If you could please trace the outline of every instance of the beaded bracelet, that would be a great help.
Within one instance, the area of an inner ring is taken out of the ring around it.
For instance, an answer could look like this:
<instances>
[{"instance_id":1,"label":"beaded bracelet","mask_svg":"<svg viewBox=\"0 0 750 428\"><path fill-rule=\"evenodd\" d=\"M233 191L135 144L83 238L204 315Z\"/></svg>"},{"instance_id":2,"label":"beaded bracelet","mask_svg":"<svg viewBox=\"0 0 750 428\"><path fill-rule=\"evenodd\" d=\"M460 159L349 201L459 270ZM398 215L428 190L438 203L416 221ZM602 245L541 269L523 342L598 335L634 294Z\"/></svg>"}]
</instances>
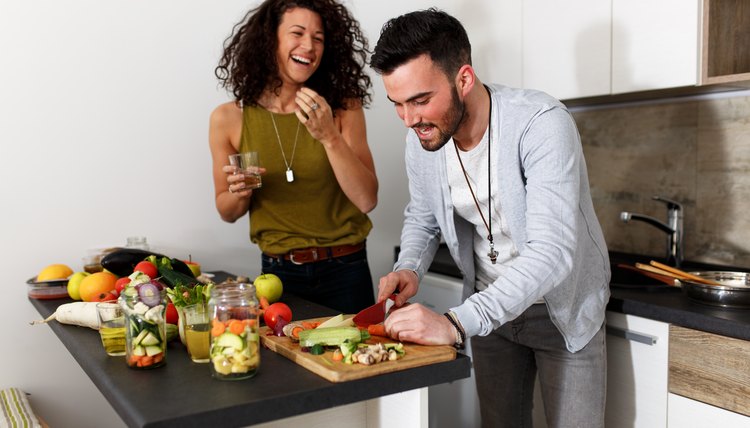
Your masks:
<instances>
[{"instance_id":1,"label":"beaded bracelet","mask_svg":"<svg viewBox=\"0 0 750 428\"><path fill-rule=\"evenodd\" d=\"M455 320L455 315L450 312L446 312L444 315L454 327L458 333L456 341L454 345L457 349L464 349L466 339L465 336L465 332L460 328L458 323L456 319Z\"/></svg>"}]
</instances>

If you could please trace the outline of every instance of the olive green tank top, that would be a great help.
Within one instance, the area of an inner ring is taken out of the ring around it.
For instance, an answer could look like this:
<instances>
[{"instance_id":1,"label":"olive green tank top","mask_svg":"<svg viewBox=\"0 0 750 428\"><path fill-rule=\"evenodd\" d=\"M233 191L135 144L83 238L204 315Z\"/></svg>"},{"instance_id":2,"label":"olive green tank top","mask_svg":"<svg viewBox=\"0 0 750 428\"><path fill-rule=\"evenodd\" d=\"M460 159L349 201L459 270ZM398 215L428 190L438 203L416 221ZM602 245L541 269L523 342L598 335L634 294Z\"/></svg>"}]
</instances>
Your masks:
<instances>
[{"instance_id":1,"label":"olive green tank top","mask_svg":"<svg viewBox=\"0 0 750 428\"><path fill-rule=\"evenodd\" d=\"M337 181L322 144L313 138L294 113L276 114L259 107L244 107L240 151L258 151L260 166L266 168L266 172L262 177L262 187L253 191L250 207L250 239L260 247L261 251L271 254L281 254L295 249L319 246L324 247L358 243L364 241L372 227L371 221L344 194ZM288 182L282 149L288 163L293 171L294 181ZM281 148L272 121L272 114L277 126ZM298 126L299 132L295 149L294 144Z\"/></svg>"}]
</instances>

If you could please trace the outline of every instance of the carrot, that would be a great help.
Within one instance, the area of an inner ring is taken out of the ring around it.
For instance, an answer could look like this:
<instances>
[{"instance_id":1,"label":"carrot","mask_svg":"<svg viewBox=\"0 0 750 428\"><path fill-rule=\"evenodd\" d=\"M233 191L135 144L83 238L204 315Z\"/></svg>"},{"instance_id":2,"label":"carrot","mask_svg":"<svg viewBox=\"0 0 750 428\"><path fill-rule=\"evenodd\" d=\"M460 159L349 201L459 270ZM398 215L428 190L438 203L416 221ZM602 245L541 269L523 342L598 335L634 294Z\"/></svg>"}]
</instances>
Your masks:
<instances>
[{"instance_id":1,"label":"carrot","mask_svg":"<svg viewBox=\"0 0 750 428\"><path fill-rule=\"evenodd\" d=\"M52 320L56 320L60 323L87 327L97 330L99 329L99 322L96 308L97 302L74 302L60 305L52 315L45 319L29 322L32 325L47 323Z\"/></svg>"},{"instance_id":2,"label":"carrot","mask_svg":"<svg viewBox=\"0 0 750 428\"><path fill-rule=\"evenodd\" d=\"M157 363L163 360L164 356L164 352L157 354L153 356L154 363Z\"/></svg>"},{"instance_id":3,"label":"carrot","mask_svg":"<svg viewBox=\"0 0 750 428\"><path fill-rule=\"evenodd\" d=\"M304 328L298 326L293 328L291 333L294 338L299 338L299 336L300 332L304 330Z\"/></svg>"},{"instance_id":4,"label":"carrot","mask_svg":"<svg viewBox=\"0 0 750 428\"><path fill-rule=\"evenodd\" d=\"M385 328L383 324L372 324L367 327L368 332L370 335L377 336L388 337Z\"/></svg>"},{"instance_id":5,"label":"carrot","mask_svg":"<svg viewBox=\"0 0 750 428\"><path fill-rule=\"evenodd\" d=\"M214 337L217 337L224 333L226 326L220 321L216 319L214 319L212 325L211 335Z\"/></svg>"},{"instance_id":6,"label":"carrot","mask_svg":"<svg viewBox=\"0 0 750 428\"><path fill-rule=\"evenodd\" d=\"M260 299L260 306L263 310L267 309L270 304L265 296L261 296Z\"/></svg>"},{"instance_id":7,"label":"carrot","mask_svg":"<svg viewBox=\"0 0 750 428\"><path fill-rule=\"evenodd\" d=\"M236 319L232 319L229 324L228 328L230 332L234 334L239 335L243 333L245 329L245 324L241 321Z\"/></svg>"},{"instance_id":8,"label":"carrot","mask_svg":"<svg viewBox=\"0 0 750 428\"><path fill-rule=\"evenodd\" d=\"M254 319L248 318L241 321L246 325L246 326L251 327L255 326L256 320Z\"/></svg>"},{"instance_id":9,"label":"carrot","mask_svg":"<svg viewBox=\"0 0 750 428\"><path fill-rule=\"evenodd\" d=\"M333 361L342 361L344 357L343 354L340 349L336 349L333 353L332 357Z\"/></svg>"},{"instance_id":10,"label":"carrot","mask_svg":"<svg viewBox=\"0 0 750 428\"><path fill-rule=\"evenodd\" d=\"M146 367L151 365L154 364L154 357L152 356L145 356L140 359L139 364L140 367Z\"/></svg>"},{"instance_id":11,"label":"carrot","mask_svg":"<svg viewBox=\"0 0 750 428\"><path fill-rule=\"evenodd\" d=\"M317 328L320 324L320 322L308 321L302 321L301 323L303 328L307 330L308 329L313 329Z\"/></svg>"}]
</instances>

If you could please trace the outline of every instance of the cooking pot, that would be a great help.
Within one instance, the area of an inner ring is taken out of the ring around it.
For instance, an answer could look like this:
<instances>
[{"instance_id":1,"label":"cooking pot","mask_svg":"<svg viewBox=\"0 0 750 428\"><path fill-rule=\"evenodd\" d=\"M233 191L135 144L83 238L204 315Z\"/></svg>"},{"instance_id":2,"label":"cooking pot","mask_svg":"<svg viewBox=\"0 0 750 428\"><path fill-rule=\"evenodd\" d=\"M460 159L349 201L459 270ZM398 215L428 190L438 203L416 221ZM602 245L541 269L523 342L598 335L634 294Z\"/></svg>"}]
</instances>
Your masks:
<instances>
[{"instance_id":1,"label":"cooking pot","mask_svg":"<svg viewBox=\"0 0 750 428\"><path fill-rule=\"evenodd\" d=\"M680 285L683 291L690 299L698 302L722 307L733 308L750 308L750 273L745 272L723 271L694 271L690 273L699 277L715 281L721 285L709 285L696 282L686 279L676 279L675 284Z\"/></svg>"}]
</instances>

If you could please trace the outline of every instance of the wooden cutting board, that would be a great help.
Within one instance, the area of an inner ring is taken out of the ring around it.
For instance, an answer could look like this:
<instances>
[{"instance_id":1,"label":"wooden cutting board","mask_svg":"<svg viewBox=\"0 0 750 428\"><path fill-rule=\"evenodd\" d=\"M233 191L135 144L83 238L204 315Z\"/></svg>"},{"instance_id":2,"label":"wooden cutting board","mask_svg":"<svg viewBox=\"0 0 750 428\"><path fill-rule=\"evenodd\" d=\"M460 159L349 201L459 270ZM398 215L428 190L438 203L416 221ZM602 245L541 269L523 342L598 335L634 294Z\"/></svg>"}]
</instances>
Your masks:
<instances>
[{"instance_id":1,"label":"wooden cutting board","mask_svg":"<svg viewBox=\"0 0 750 428\"><path fill-rule=\"evenodd\" d=\"M280 337L273 335L268 335L269 331L268 327L261 327L260 332L261 342L268 348L331 382L344 382L441 362L450 361L456 359L456 351L454 347L446 345L440 346L428 346L404 343L405 355L396 361L386 361L367 366L360 364L347 364L342 361L332 361L333 351L327 350L323 355L313 355L308 352L302 352L298 343L287 337ZM394 343L392 339L377 336L373 336L364 343L370 344L385 343ZM319 321L327 318L307 320L305 321Z\"/></svg>"}]
</instances>

